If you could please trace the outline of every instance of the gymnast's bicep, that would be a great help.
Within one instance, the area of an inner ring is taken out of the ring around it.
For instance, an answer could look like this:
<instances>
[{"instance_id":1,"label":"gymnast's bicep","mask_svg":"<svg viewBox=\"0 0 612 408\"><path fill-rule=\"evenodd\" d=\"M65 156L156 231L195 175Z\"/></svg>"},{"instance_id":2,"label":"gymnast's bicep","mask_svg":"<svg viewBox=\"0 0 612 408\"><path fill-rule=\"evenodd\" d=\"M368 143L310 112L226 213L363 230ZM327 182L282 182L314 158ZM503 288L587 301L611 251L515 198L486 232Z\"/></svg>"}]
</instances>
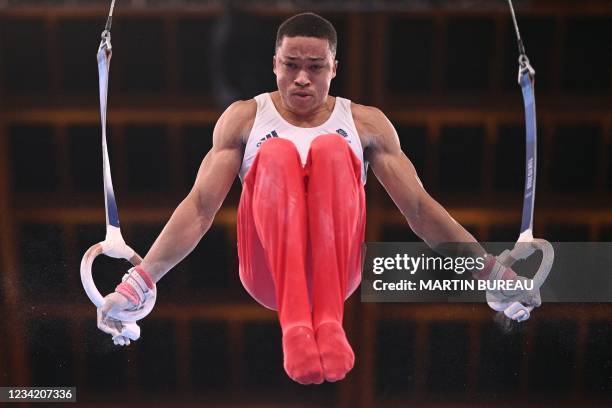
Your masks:
<instances>
[{"instance_id":1,"label":"gymnast's bicep","mask_svg":"<svg viewBox=\"0 0 612 408\"><path fill-rule=\"evenodd\" d=\"M374 173L390 196L403 215L410 219L414 217L418 211L420 205L427 195L413 165L404 153L401 151L384 152L374 155L373 160L370 164Z\"/></svg>"},{"instance_id":2,"label":"gymnast's bicep","mask_svg":"<svg viewBox=\"0 0 612 408\"><path fill-rule=\"evenodd\" d=\"M242 142L245 124L248 119L248 109L243 105L232 104L224 113L218 121L213 132L213 145L211 149L205 156L198 171L197 176L190 194L194 200L200 214L212 219L221 206L239 172L242 162L244 147Z\"/></svg>"},{"instance_id":3,"label":"gymnast's bicep","mask_svg":"<svg viewBox=\"0 0 612 408\"><path fill-rule=\"evenodd\" d=\"M201 164L193 187L190 193L196 201L199 212L207 218L212 218L221 206L238 173L241 163L242 153L239 149L225 148L216 149L214 146L206 155Z\"/></svg>"},{"instance_id":4,"label":"gymnast's bicep","mask_svg":"<svg viewBox=\"0 0 612 408\"><path fill-rule=\"evenodd\" d=\"M422 184L412 163L402 150L400 145L398 136L393 126L382 112L374 111L369 125L371 140L371 144L369 148L369 162L374 173L403 215L410 219L417 215L420 205L429 197Z\"/></svg>"}]
</instances>

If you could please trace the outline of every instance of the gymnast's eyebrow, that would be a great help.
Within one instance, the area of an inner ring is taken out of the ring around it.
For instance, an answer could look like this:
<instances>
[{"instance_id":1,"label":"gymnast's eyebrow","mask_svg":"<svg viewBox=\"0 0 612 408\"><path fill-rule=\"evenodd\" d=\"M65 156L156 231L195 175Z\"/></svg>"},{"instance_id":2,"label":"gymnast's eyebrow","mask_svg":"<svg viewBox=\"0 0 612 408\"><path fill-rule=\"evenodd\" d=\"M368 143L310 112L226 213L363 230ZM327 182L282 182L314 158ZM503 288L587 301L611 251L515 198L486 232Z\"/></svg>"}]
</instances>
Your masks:
<instances>
[{"instance_id":1,"label":"gymnast's eyebrow","mask_svg":"<svg viewBox=\"0 0 612 408\"><path fill-rule=\"evenodd\" d=\"M307 57L306 59L310 60L311 61L318 61L325 60L325 58L323 57ZM301 59L303 58L291 56L285 56L284 58L291 60L296 60Z\"/></svg>"}]
</instances>

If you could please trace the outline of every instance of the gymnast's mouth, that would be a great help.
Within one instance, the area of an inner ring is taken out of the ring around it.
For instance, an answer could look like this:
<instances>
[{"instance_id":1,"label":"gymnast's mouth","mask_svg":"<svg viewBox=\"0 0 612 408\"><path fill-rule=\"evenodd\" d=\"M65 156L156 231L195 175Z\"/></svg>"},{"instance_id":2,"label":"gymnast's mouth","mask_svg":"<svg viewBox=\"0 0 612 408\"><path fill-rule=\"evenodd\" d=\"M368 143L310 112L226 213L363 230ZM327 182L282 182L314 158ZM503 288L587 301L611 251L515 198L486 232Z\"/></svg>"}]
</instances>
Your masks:
<instances>
[{"instance_id":1,"label":"gymnast's mouth","mask_svg":"<svg viewBox=\"0 0 612 408\"><path fill-rule=\"evenodd\" d=\"M292 95L301 98L305 98L310 97L313 95L307 92L296 92Z\"/></svg>"}]
</instances>

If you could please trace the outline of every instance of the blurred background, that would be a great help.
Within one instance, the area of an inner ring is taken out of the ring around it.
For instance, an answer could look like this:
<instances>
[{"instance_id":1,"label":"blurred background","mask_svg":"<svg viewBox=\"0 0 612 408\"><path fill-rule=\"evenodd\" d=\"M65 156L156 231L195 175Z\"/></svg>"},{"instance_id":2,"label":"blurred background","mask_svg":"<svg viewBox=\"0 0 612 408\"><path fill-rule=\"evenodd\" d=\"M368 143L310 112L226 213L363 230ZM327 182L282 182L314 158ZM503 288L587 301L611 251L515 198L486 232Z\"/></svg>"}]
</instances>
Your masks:
<instances>
[{"instance_id":1,"label":"blurred background","mask_svg":"<svg viewBox=\"0 0 612 408\"><path fill-rule=\"evenodd\" d=\"M238 279L235 223L240 186L237 180L215 222L196 250L160 282L157 309L142 323L143 337L126 349L113 347L110 337L96 330L95 309L80 286L79 259L89 246L105 238L96 53L110 0L0 0L0 386L76 386L81 406L329 406L352 407L405 406L610 406L612 402L612 306L608 304L544 304L526 324L506 335L493 323L491 310L484 304L361 304L357 293L347 303L345 326L357 356L355 369L340 383L305 387L292 382L283 372L280 333L275 314L261 307L245 293ZM291 1L117 0L112 33L113 51L109 97L109 148L123 234L127 242L144 255L194 180L199 163L210 147L214 123L228 103L276 88L271 66L276 28L283 19L299 11L314 10L333 22L339 34L339 72L330 93L381 108L396 126L405 152L415 165L428 191L480 241L516 241L520 224L524 167L524 124L522 98L517 81L517 47L507 3L503 0L469 1ZM612 241L612 2L599 0L515 1L518 19L528 54L536 70L539 144L535 234L551 241ZM367 185L367 241L418 241L371 173ZM128 266L115 260L100 259L94 268L101 292L110 291Z\"/></svg>"}]
</instances>

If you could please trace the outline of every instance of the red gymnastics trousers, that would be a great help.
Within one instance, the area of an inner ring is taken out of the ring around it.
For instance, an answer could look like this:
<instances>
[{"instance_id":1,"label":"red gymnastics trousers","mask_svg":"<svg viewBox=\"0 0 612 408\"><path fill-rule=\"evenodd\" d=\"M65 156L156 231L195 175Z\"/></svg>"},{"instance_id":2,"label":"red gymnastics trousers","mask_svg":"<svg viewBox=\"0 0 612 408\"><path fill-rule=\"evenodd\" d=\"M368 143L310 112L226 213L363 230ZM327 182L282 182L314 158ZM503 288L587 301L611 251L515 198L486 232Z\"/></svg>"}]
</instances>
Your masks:
<instances>
[{"instance_id":1,"label":"red gymnastics trousers","mask_svg":"<svg viewBox=\"0 0 612 408\"><path fill-rule=\"evenodd\" d=\"M361 163L344 139L336 134L319 135L311 144L306 164L302 166L299 153L292 141L281 138L271 138L263 143L244 181L238 212L238 250L241 281L251 296L264 306L277 310L283 335L284 367L290 377L303 384L319 383L324 380L336 381L344 377L354 364L354 355L342 328L344 301L358 286L361 278L362 250L365 228L365 194L361 179Z\"/></svg>"}]
</instances>

